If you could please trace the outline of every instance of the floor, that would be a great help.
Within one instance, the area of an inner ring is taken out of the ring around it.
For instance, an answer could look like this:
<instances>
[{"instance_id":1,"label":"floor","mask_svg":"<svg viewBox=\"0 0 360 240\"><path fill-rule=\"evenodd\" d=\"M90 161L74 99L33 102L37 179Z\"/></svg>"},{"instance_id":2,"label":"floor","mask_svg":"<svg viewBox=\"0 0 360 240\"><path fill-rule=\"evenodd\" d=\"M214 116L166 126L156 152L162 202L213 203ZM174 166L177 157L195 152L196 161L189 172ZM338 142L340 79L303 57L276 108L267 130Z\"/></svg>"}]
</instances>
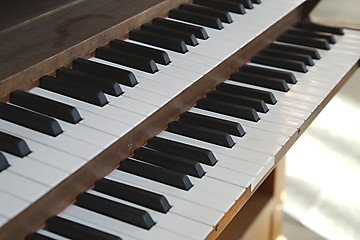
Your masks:
<instances>
[{"instance_id":1,"label":"floor","mask_svg":"<svg viewBox=\"0 0 360 240\"><path fill-rule=\"evenodd\" d=\"M283 225L283 234L282 239L295 240L322 240L326 239L335 240L355 240L360 239L360 189L357 185L360 181L360 136L360 71L359 69L334 98L330 102L287 154L285 213ZM338 0L322 0L311 16L313 20L335 24L345 24L350 27L360 29L360 0L347 0L339 2Z\"/></svg>"}]
</instances>

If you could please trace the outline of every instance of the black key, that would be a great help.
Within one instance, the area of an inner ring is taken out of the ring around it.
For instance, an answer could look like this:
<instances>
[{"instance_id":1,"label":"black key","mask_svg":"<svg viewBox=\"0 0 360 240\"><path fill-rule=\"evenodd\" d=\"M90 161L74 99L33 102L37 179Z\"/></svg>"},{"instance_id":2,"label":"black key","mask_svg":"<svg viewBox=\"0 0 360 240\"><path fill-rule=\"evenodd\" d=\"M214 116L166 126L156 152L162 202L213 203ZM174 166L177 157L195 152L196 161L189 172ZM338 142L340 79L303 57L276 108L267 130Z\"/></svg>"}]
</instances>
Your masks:
<instances>
[{"instance_id":1,"label":"black key","mask_svg":"<svg viewBox=\"0 0 360 240\"><path fill-rule=\"evenodd\" d=\"M251 0L228 0L226 1L237 2L243 4L245 8L249 9L253 9L253 7L254 9L253 4Z\"/></svg>"},{"instance_id":2,"label":"black key","mask_svg":"<svg viewBox=\"0 0 360 240\"><path fill-rule=\"evenodd\" d=\"M204 14L191 11L184 9L171 9L169 13L169 17L173 19L181 20L186 22L193 23L204 26L217 29L222 29L223 27L222 23L218 17L210 16Z\"/></svg>"},{"instance_id":3,"label":"black key","mask_svg":"<svg viewBox=\"0 0 360 240\"><path fill-rule=\"evenodd\" d=\"M203 14L219 18L222 22L228 23L232 23L233 21L230 15L227 11L219 10L207 7L197 5L193 4L182 4L181 6L180 4L180 9L182 9L191 12Z\"/></svg>"},{"instance_id":4,"label":"black key","mask_svg":"<svg viewBox=\"0 0 360 240\"><path fill-rule=\"evenodd\" d=\"M286 52L292 52L301 54L305 54L310 55L313 59L317 59L317 60L321 58L319 53L317 49L316 48L312 48L300 46L288 45L284 44L272 43L267 48L267 49L271 49L278 50Z\"/></svg>"},{"instance_id":5,"label":"black key","mask_svg":"<svg viewBox=\"0 0 360 240\"><path fill-rule=\"evenodd\" d=\"M323 39L317 38L302 37L294 35L286 34L284 34L279 37L278 41L283 42L300 45L312 47L321 49L328 50L330 49L330 45L328 41Z\"/></svg>"},{"instance_id":6,"label":"black key","mask_svg":"<svg viewBox=\"0 0 360 240\"><path fill-rule=\"evenodd\" d=\"M297 82L295 75L291 72L278 70L274 69L266 68L257 66L247 65L243 65L240 70L243 72L259 75L262 75L270 77L279 78L285 80L287 83L294 84Z\"/></svg>"},{"instance_id":7,"label":"black key","mask_svg":"<svg viewBox=\"0 0 360 240\"><path fill-rule=\"evenodd\" d=\"M102 47L100 47L96 49L95 56L98 58L113 62L119 64L137 69L143 71L150 73L154 73L158 71L155 61L149 58L145 57L137 56L132 54L126 53L110 48Z\"/></svg>"},{"instance_id":8,"label":"black key","mask_svg":"<svg viewBox=\"0 0 360 240\"><path fill-rule=\"evenodd\" d=\"M252 3L259 4L261 3L261 0L252 0Z\"/></svg>"},{"instance_id":9,"label":"black key","mask_svg":"<svg viewBox=\"0 0 360 240\"><path fill-rule=\"evenodd\" d=\"M271 57L260 55L258 55L252 58L252 62L280 68L297 71L300 72L305 73L308 71L305 64L303 62L291 60L283 60L280 58Z\"/></svg>"},{"instance_id":10,"label":"black key","mask_svg":"<svg viewBox=\"0 0 360 240\"><path fill-rule=\"evenodd\" d=\"M212 166L216 164L217 160L213 153L210 150L182 143L170 140L157 137L153 137L155 138L150 139L146 146L147 147L155 149L161 151L165 152L182 157L195 160L204 164Z\"/></svg>"},{"instance_id":11,"label":"black key","mask_svg":"<svg viewBox=\"0 0 360 240\"><path fill-rule=\"evenodd\" d=\"M56 136L63 132L58 122L51 118L13 105L0 102L0 118L18 125L52 136Z\"/></svg>"},{"instance_id":12,"label":"black key","mask_svg":"<svg viewBox=\"0 0 360 240\"><path fill-rule=\"evenodd\" d=\"M60 94L82 101L98 106L105 106L108 102L103 92L95 89L82 86L81 85L65 81L65 80L57 78L50 76L45 76L40 79L39 87L56 93Z\"/></svg>"},{"instance_id":13,"label":"black key","mask_svg":"<svg viewBox=\"0 0 360 240\"><path fill-rule=\"evenodd\" d=\"M130 39L144 43L152 45L166 49L181 53L186 53L188 50L184 41L173 38L161 36L151 33L144 31L134 29L130 31L129 36Z\"/></svg>"},{"instance_id":14,"label":"black key","mask_svg":"<svg viewBox=\"0 0 360 240\"><path fill-rule=\"evenodd\" d=\"M150 229L155 223L151 217L148 212L117 202L100 197L92 194L87 193L83 193L78 196L76 201L74 204L81 207L118 220L140 227L146 229Z\"/></svg>"},{"instance_id":15,"label":"black key","mask_svg":"<svg viewBox=\"0 0 360 240\"><path fill-rule=\"evenodd\" d=\"M58 235L63 236L70 239L79 240L87 239L88 240L121 240L121 238L117 236L104 232L82 224L63 218L56 216L48 219L45 229Z\"/></svg>"},{"instance_id":16,"label":"black key","mask_svg":"<svg viewBox=\"0 0 360 240\"><path fill-rule=\"evenodd\" d=\"M181 9L174 9L169 11L169 17L175 19L184 21L197 24L208 27L220 30L221 28L222 30L223 26L219 18L202 14L198 13L189 12L189 11Z\"/></svg>"},{"instance_id":17,"label":"black key","mask_svg":"<svg viewBox=\"0 0 360 240\"><path fill-rule=\"evenodd\" d=\"M255 110L255 109L247 107L237 106L239 105L224 103L216 100L204 98L198 101L196 106L195 107L227 115L244 119L252 121L257 122L260 118Z\"/></svg>"},{"instance_id":18,"label":"black key","mask_svg":"<svg viewBox=\"0 0 360 240\"><path fill-rule=\"evenodd\" d=\"M196 4L214 8L216 9L228 11L241 14L245 14L245 9L243 5L244 4L232 2L227 1L215 0L195 0L194 3Z\"/></svg>"},{"instance_id":19,"label":"black key","mask_svg":"<svg viewBox=\"0 0 360 240\"><path fill-rule=\"evenodd\" d=\"M189 190L193 185L187 175L174 171L156 166L141 162L131 159L125 159L120 162L118 169L132 174L165 184L184 190Z\"/></svg>"},{"instance_id":20,"label":"black key","mask_svg":"<svg viewBox=\"0 0 360 240\"><path fill-rule=\"evenodd\" d=\"M217 90L221 91L242 96L251 97L259 99L261 99L266 103L274 105L277 101L273 93L266 91L255 89L239 86L234 85L230 84L222 83L219 85Z\"/></svg>"},{"instance_id":21,"label":"black key","mask_svg":"<svg viewBox=\"0 0 360 240\"><path fill-rule=\"evenodd\" d=\"M268 75L259 74L255 73L251 73L246 71L239 70L241 71L232 74L230 78L232 80L253 85L267 88L281 91L286 92L290 89L287 83L284 79L277 77L272 77Z\"/></svg>"},{"instance_id":22,"label":"black key","mask_svg":"<svg viewBox=\"0 0 360 240\"><path fill-rule=\"evenodd\" d=\"M170 124L166 130L170 132L185 136L203 141L204 141L229 148L233 147L235 143L231 136L227 133L206 128L179 121L175 121Z\"/></svg>"},{"instance_id":23,"label":"black key","mask_svg":"<svg viewBox=\"0 0 360 240\"><path fill-rule=\"evenodd\" d=\"M232 80L257 86L259 86L272 89L281 91L286 92L290 89L286 82L284 80L280 79L262 76L256 75L251 74L243 72L237 72L230 75Z\"/></svg>"},{"instance_id":24,"label":"black key","mask_svg":"<svg viewBox=\"0 0 360 240\"><path fill-rule=\"evenodd\" d=\"M222 119L208 116L190 112L186 112L182 114L181 114L180 118L182 122L186 122L190 123L194 125L201 126L212 129L228 133L232 135L238 136L241 137L245 135L245 131L239 123Z\"/></svg>"},{"instance_id":25,"label":"black key","mask_svg":"<svg viewBox=\"0 0 360 240\"><path fill-rule=\"evenodd\" d=\"M28 155L31 151L28 146L26 142L22 139L11 135L0 131L0 150L15 155L19 157L24 157Z\"/></svg>"},{"instance_id":26,"label":"black key","mask_svg":"<svg viewBox=\"0 0 360 240\"><path fill-rule=\"evenodd\" d=\"M157 150L142 147L136 150L132 158L155 165L161 167L175 171L190 175L199 178L206 174L204 170L198 162L191 160L186 159L167 153L161 152Z\"/></svg>"},{"instance_id":27,"label":"black key","mask_svg":"<svg viewBox=\"0 0 360 240\"><path fill-rule=\"evenodd\" d=\"M207 96L207 98L227 103L234 104L241 106L253 108L257 111L263 113L265 113L269 110L266 104L263 100L254 98L251 98L243 96L232 94L221 91L212 91L214 92L210 92Z\"/></svg>"},{"instance_id":28,"label":"black key","mask_svg":"<svg viewBox=\"0 0 360 240\"><path fill-rule=\"evenodd\" d=\"M183 40L187 45L194 46L198 45L198 41L193 33L180 31L174 29L170 29L159 25L151 24L147 23L149 24L144 24L141 26L141 30L149 32L156 34L163 35L180 40Z\"/></svg>"},{"instance_id":29,"label":"black key","mask_svg":"<svg viewBox=\"0 0 360 240\"><path fill-rule=\"evenodd\" d=\"M7 160L4 155L0 152L0 172L6 169L10 166ZM1 131L0 133L0 140L1 138ZM1 149L1 145L0 147Z\"/></svg>"},{"instance_id":30,"label":"black key","mask_svg":"<svg viewBox=\"0 0 360 240\"><path fill-rule=\"evenodd\" d=\"M124 52L146 57L150 59L152 59L157 63L164 65L168 65L171 61L167 53L164 51L148 47L139 45L121 40L114 40L110 42L110 48L111 48Z\"/></svg>"},{"instance_id":31,"label":"black key","mask_svg":"<svg viewBox=\"0 0 360 240\"><path fill-rule=\"evenodd\" d=\"M281 58L289 60L301 61L305 64L309 66L313 66L314 64L314 62L311 56L310 55L300 54L295 53L278 51L278 50L265 49L261 51L261 55L278 58Z\"/></svg>"},{"instance_id":32,"label":"black key","mask_svg":"<svg viewBox=\"0 0 360 240\"><path fill-rule=\"evenodd\" d=\"M166 214L171 207L167 199L162 195L142 189L128 185L118 182L107 179L101 179L96 181L93 190L121 199L143 206Z\"/></svg>"},{"instance_id":33,"label":"black key","mask_svg":"<svg viewBox=\"0 0 360 240\"><path fill-rule=\"evenodd\" d=\"M82 119L78 111L75 107L59 102L26 92L17 90L10 94L10 102L19 106L41 113L73 124L77 123Z\"/></svg>"},{"instance_id":34,"label":"black key","mask_svg":"<svg viewBox=\"0 0 360 240\"><path fill-rule=\"evenodd\" d=\"M73 68L80 71L85 72L89 74L112 80L117 81L117 82L126 86L133 87L138 83L136 78L134 74L132 72L99 63L79 58L73 61Z\"/></svg>"},{"instance_id":35,"label":"black key","mask_svg":"<svg viewBox=\"0 0 360 240\"><path fill-rule=\"evenodd\" d=\"M335 44L336 42L336 40L333 34L329 33L321 32L317 32L303 29L297 28L292 28L287 31L288 34L300 36L307 37L317 38L321 38L326 40L330 43Z\"/></svg>"},{"instance_id":36,"label":"black key","mask_svg":"<svg viewBox=\"0 0 360 240\"><path fill-rule=\"evenodd\" d=\"M339 35L345 35L344 30L343 28L331 27L326 26L309 22L298 22L300 23L296 24L296 27L304 29L313 30L323 32L331 33Z\"/></svg>"},{"instance_id":37,"label":"black key","mask_svg":"<svg viewBox=\"0 0 360 240\"><path fill-rule=\"evenodd\" d=\"M197 38L205 40L209 38L208 34L207 33L204 28L188 24L177 22L161 18L155 18L152 23L156 25L162 26L168 28L189 33L193 33Z\"/></svg>"},{"instance_id":38,"label":"black key","mask_svg":"<svg viewBox=\"0 0 360 240\"><path fill-rule=\"evenodd\" d=\"M35 232L35 233L29 235L24 239L27 240L54 240L54 239L40 234Z\"/></svg>"},{"instance_id":39,"label":"black key","mask_svg":"<svg viewBox=\"0 0 360 240\"><path fill-rule=\"evenodd\" d=\"M80 84L84 86L91 87L108 94L114 96L120 96L123 92L120 86L116 81L109 79L107 79L92 75L76 70L63 67L62 67L58 69L57 68L56 76L57 74L57 78L63 79L70 82Z\"/></svg>"}]
</instances>

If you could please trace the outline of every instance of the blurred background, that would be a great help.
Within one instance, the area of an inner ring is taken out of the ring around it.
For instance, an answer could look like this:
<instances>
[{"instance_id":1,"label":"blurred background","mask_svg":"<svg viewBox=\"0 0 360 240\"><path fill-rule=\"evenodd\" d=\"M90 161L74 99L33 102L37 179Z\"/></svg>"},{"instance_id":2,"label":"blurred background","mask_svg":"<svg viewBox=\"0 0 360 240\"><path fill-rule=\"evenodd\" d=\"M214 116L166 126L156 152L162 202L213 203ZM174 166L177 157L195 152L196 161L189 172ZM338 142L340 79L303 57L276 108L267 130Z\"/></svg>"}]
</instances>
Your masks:
<instances>
[{"instance_id":1,"label":"blurred background","mask_svg":"<svg viewBox=\"0 0 360 240\"><path fill-rule=\"evenodd\" d=\"M286 194L284 208L283 239L294 240L322 240L326 239L337 240L360 240L360 104L360 69L356 72L323 110L311 125L290 150L287 155L286 166ZM310 16L313 21L337 26L345 26L360 30L360 0L322 0Z\"/></svg>"}]
</instances>

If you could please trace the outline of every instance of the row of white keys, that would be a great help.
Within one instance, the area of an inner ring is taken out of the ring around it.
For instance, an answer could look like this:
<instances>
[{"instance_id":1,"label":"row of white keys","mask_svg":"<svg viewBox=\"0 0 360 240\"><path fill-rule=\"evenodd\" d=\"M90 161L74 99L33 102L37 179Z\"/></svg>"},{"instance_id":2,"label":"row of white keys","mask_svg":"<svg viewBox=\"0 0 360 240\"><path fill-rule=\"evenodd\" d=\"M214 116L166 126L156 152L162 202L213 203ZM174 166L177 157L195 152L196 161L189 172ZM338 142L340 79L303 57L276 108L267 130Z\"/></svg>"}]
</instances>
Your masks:
<instances>
[{"instance_id":1,"label":"row of white keys","mask_svg":"<svg viewBox=\"0 0 360 240\"><path fill-rule=\"evenodd\" d=\"M54 233L50 232L46 230L42 230L42 229L38 231L38 233L46 237L49 237L50 239L63 240L70 240L67 238Z\"/></svg>"},{"instance_id":2,"label":"row of white keys","mask_svg":"<svg viewBox=\"0 0 360 240\"><path fill-rule=\"evenodd\" d=\"M1 223L4 224L9 220L16 216L19 213L25 209L28 205L26 202L5 192L0 191L0 202L4 207L0 208L0 213Z\"/></svg>"}]
</instances>

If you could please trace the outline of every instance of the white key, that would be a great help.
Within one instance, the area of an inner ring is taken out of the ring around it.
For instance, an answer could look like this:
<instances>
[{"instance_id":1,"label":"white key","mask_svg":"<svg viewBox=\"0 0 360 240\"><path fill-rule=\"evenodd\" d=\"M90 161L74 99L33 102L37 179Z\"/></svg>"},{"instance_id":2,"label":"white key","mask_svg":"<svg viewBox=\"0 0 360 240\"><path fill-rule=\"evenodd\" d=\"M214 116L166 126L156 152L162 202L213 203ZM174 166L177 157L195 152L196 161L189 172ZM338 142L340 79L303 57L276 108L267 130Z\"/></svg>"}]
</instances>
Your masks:
<instances>
[{"instance_id":1,"label":"white key","mask_svg":"<svg viewBox=\"0 0 360 240\"><path fill-rule=\"evenodd\" d=\"M182 88L180 87L174 86L173 87L171 83L168 83L171 81L166 81L162 82L154 81L144 78L140 77L140 79L138 79L139 83L135 86L135 88L139 88L143 90L149 91L166 97L173 98L179 94L181 92ZM133 95L129 94L135 89L126 86L122 86L124 93L122 96L128 97L127 96L131 97Z\"/></svg>"},{"instance_id":2,"label":"white key","mask_svg":"<svg viewBox=\"0 0 360 240\"><path fill-rule=\"evenodd\" d=\"M162 106L167 103L170 99L169 97L166 97L160 94L154 93L153 92L144 90L144 89L139 88L135 91L127 92L130 94L126 95L125 93L125 96L127 96L131 99L136 99L136 101L140 101L156 107L158 107ZM115 98L117 99L120 104L122 100L122 96ZM134 106L136 106L137 102L134 102ZM111 105L111 101L110 99L110 103Z\"/></svg>"},{"instance_id":3,"label":"white key","mask_svg":"<svg viewBox=\"0 0 360 240\"><path fill-rule=\"evenodd\" d=\"M31 181L30 180L15 174L6 170L0 173L0 181L5 184L0 184L0 190L5 193L12 195L26 202L31 203L35 202L38 199L43 196L46 192L50 190L50 188L35 182Z\"/></svg>"},{"instance_id":4,"label":"white key","mask_svg":"<svg viewBox=\"0 0 360 240\"><path fill-rule=\"evenodd\" d=\"M80 110L82 118L84 119L80 123L84 125L113 135L118 137L119 138L123 136L127 133L132 129L131 125L126 124L112 119L106 118L102 116L84 110Z\"/></svg>"},{"instance_id":5,"label":"white key","mask_svg":"<svg viewBox=\"0 0 360 240\"><path fill-rule=\"evenodd\" d=\"M61 133L64 134L75 139L77 139L81 141L85 141L88 143L101 148L102 149L104 149L109 146L118 139L114 136L91 128L86 126L84 126L81 124L75 124L77 125L72 124L59 120L58 121L58 122L63 130L65 132Z\"/></svg>"},{"instance_id":6,"label":"white key","mask_svg":"<svg viewBox=\"0 0 360 240\"><path fill-rule=\"evenodd\" d=\"M249 187L252 182L253 178L252 176L229 169L220 166L216 166L211 168L210 167L205 169L207 169L207 176L216 179L239 186L245 188ZM212 187L211 185L207 187ZM206 183L206 181L203 182Z\"/></svg>"},{"instance_id":7,"label":"white key","mask_svg":"<svg viewBox=\"0 0 360 240\"><path fill-rule=\"evenodd\" d=\"M1 216L0 217L0 227L4 225L6 222L7 224L7 219Z\"/></svg>"},{"instance_id":8,"label":"white key","mask_svg":"<svg viewBox=\"0 0 360 240\"><path fill-rule=\"evenodd\" d=\"M14 217L19 213L25 209L28 205L28 203L18 198L2 192L0 192L0 203L2 207L0 209L0 216L7 219L10 219Z\"/></svg>"},{"instance_id":9,"label":"white key","mask_svg":"<svg viewBox=\"0 0 360 240\"><path fill-rule=\"evenodd\" d=\"M5 153L4 154L10 165L7 171L14 173L29 179L37 182L48 187L52 188L54 187L69 176L69 173L65 172L61 170L31 159L30 158L24 159Z\"/></svg>"},{"instance_id":10,"label":"white key","mask_svg":"<svg viewBox=\"0 0 360 240\"><path fill-rule=\"evenodd\" d=\"M198 187L202 189L205 189L210 192L218 195L223 196L229 199L236 200L240 198L245 191L245 189L234 184L228 184L222 181L211 177L211 175L206 175L201 178L201 179L189 176L190 179L193 184ZM214 168L217 166L212 166L214 167L207 167L210 168Z\"/></svg>"},{"instance_id":11,"label":"white key","mask_svg":"<svg viewBox=\"0 0 360 240\"><path fill-rule=\"evenodd\" d=\"M68 238L66 238L57 234L50 232L46 230L42 230L42 229L38 231L38 233L45 236L51 238L49 239L65 240L71 240Z\"/></svg>"}]
</instances>

